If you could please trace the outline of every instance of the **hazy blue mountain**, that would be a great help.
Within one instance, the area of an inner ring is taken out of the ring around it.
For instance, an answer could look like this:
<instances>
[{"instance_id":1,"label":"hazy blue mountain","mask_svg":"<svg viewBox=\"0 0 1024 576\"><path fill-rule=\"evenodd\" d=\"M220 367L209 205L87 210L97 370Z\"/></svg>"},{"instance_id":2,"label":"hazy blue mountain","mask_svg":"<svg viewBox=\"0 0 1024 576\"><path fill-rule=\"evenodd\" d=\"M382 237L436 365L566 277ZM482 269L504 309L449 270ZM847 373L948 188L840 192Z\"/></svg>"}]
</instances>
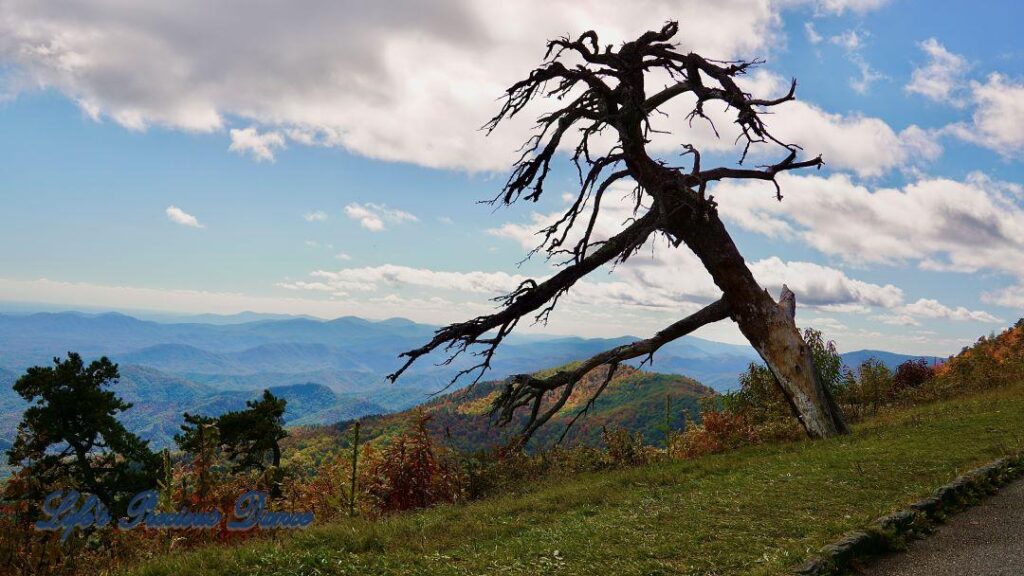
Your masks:
<instances>
[{"instance_id":1,"label":"hazy blue mountain","mask_svg":"<svg viewBox=\"0 0 1024 576\"><path fill-rule=\"evenodd\" d=\"M245 311L233 314L204 314L186 315L166 313L157 313L149 312L132 314L141 319L167 323L195 323L219 325L226 325L268 320L281 320L301 317L306 318L311 317L299 315L263 313L248 311Z\"/></svg>"},{"instance_id":2,"label":"hazy blue mountain","mask_svg":"<svg viewBox=\"0 0 1024 576\"><path fill-rule=\"evenodd\" d=\"M91 314L69 312L0 316L0 338L7 344L0 352L0 366L19 371L74 349L87 357L106 355L118 362L148 366L224 389L251 389L307 381L323 384L342 394L383 385L383 377L399 366L398 353L421 345L432 336L436 327L396 318L377 322L348 316L329 321L297 317L230 324L168 323L144 321L117 313ZM632 340L632 336L609 339L547 338L532 335L510 338L495 358L488 378L498 378L575 360ZM660 350L655 360L674 370L715 385L727 385L754 355L751 348L686 337ZM402 385L422 389L442 387L457 369L469 366L475 359L468 355L445 369L434 365L444 358L440 355L422 360L403 377Z\"/></svg>"},{"instance_id":3,"label":"hazy blue mountain","mask_svg":"<svg viewBox=\"0 0 1024 576\"><path fill-rule=\"evenodd\" d=\"M889 368L894 370L901 364L909 360L924 360L930 364L941 363L946 359L932 356L919 356L900 354L891 352L876 350L859 350L842 354L843 363L852 370L857 370L862 363L869 358L873 358L880 361Z\"/></svg>"},{"instance_id":4,"label":"hazy blue mountain","mask_svg":"<svg viewBox=\"0 0 1024 576\"><path fill-rule=\"evenodd\" d=\"M403 410L429 400L432 394L446 387L455 372L476 362L475 356L462 356L450 366L436 366L445 357L438 355L422 359L394 385L384 378L400 365L399 354L429 341L437 327L396 318L376 322L351 316L326 321L313 318L243 314L230 317L193 317L184 322L142 320L120 313L47 312L0 314L0 439L10 439L25 404L11 389L11 384L28 366L51 363L53 357L76 351L88 359L106 355L121 365L120 394L136 405L125 417L128 426L160 445L176 433L182 411L216 414L242 407L267 387L289 399L288 421L296 423L334 422L367 414ZM738 375L759 358L750 346L728 344L687 336L664 346L644 369L689 376L719 391L735 388ZM486 380L498 380L512 374L533 372L577 360L636 339L632 337L608 338L548 337L536 335L511 336L494 358ZM915 356L866 350L843 354L844 363L855 369L865 358L875 356L891 367ZM644 359L637 359L630 364L638 367Z\"/></svg>"}]
</instances>

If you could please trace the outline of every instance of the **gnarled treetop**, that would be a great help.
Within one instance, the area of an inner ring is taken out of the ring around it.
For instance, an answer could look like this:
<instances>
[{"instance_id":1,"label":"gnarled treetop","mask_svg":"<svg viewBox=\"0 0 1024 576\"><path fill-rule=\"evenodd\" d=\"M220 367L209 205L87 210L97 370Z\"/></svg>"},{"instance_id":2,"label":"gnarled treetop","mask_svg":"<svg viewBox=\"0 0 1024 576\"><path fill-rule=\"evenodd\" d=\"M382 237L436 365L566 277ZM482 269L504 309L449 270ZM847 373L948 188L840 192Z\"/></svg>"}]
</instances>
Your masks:
<instances>
[{"instance_id":1,"label":"gnarled treetop","mask_svg":"<svg viewBox=\"0 0 1024 576\"><path fill-rule=\"evenodd\" d=\"M774 182L779 172L822 165L822 158L799 159L801 148L773 137L760 114L795 97L795 79L786 94L773 99L759 99L742 90L735 80L760 61L715 61L693 53L681 53L672 42L678 31L677 22L667 22L660 30L647 32L617 48L601 45L597 32L587 31L574 40L565 37L548 42L544 63L507 89L501 110L483 127L489 132L539 99L557 99L559 106L539 117L535 133L526 141L502 192L491 201L510 204L521 198L536 202L541 196L554 159L562 150L569 150L579 174L580 190L564 215L543 230L541 247L549 255L567 258L559 272L541 282L528 280L500 300L500 311L444 327L424 346L401 354L407 361L389 377L394 382L416 359L440 349L448 352L447 364L476 344L477 363L459 372L452 381L471 373L476 383L488 369L496 349L523 317L533 314L536 321L545 321L561 297L582 277L606 263L626 261L653 234L662 233L677 247L681 241L677 216L682 212L707 216L715 212L715 200L705 193L708 183L728 179L757 179ZM695 105L684 121L712 121L703 111L707 102L720 101L734 113L744 147L737 167L703 167L699 149L683 143L683 154L693 158L690 170L672 169L647 153L652 131L650 117L669 101L689 94ZM539 379L526 376L514 377L494 408L501 420L510 421L513 411L528 406L532 415L525 431L527 436L563 406L583 372L577 370ZM620 361L651 354L662 345L707 323L729 317L729 306L722 300L666 328L653 338L599 355L581 365L589 369L609 363L609 379ZM634 217L617 233L603 240L593 236L603 197L613 183L629 180L634 186ZM778 147L782 158L774 163L751 168L741 167L754 143ZM610 149L592 150L592 138L607 131L613 132L616 141ZM653 75L670 78L670 84L648 96L644 83ZM539 413L546 393L561 389L557 399L543 414ZM570 242L570 230L579 237Z\"/></svg>"}]
</instances>

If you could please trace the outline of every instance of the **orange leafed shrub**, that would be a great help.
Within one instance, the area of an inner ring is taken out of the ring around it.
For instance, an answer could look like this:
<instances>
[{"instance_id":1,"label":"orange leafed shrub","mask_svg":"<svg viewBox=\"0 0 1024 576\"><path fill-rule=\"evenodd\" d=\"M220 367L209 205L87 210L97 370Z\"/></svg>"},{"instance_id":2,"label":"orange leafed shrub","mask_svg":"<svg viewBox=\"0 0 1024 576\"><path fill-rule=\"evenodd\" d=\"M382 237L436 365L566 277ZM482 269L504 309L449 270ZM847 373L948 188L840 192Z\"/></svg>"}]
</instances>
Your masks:
<instances>
[{"instance_id":1,"label":"orange leafed shrub","mask_svg":"<svg viewBox=\"0 0 1024 576\"><path fill-rule=\"evenodd\" d=\"M362 483L375 508L382 512L393 512L428 507L441 502L454 502L461 498L463 485L460 468L457 463L437 453L427 428L428 416L419 414L410 430L396 437L382 451L374 450L369 444L364 452L365 465Z\"/></svg>"},{"instance_id":2,"label":"orange leafed shrub","mask_svg":"<svg viewBox=\"0 0 1024 576\"><path fill-rule=\"evenodd\" d=\"M758 443L760 440L756 429L744 415L728 411L704 410L701 415L702 422L700 426L690 427L679 435L669 446L670 457L684 459L694 458L704 455L722 452L746 445Z\"/></svg>"}]
</instances>

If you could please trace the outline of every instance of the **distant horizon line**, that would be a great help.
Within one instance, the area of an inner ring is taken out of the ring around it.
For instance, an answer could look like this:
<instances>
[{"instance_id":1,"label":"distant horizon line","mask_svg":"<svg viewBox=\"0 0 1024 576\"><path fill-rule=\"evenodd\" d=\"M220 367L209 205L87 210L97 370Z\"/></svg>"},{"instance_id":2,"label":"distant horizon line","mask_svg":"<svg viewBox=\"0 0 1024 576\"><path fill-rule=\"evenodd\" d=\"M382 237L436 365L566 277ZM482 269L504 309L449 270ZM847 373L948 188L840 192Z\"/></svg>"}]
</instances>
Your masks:
<instances>
[{"instance_id":1,"label":"distant horizon line","mask_svg":"<svg viewBox=\"0 0 1024 576\"><path fill-rule=\"evenodd\" d=\"M432 327L440 327L440 325L415 321L401 316L395 316L379 319L364 317L351 314L328 318L304 314L273 313L248 310L227 314L211 312L193 313L95 306L84 306L72 307L48 303L36 303L0 300L0 316L28 316L36 314L76 314L95 317L110 314L120 315L142 321L149 321L163 324L186 323L205 323L203 322L172 322L173 319L183 320L209 317L227 319L249 316L255 319L232 322L225 322L224 325L234 325L265 320L269 321L293 319L303 319L326 323L348 318L374 323L382 323L390 321L402 321L421 326ZM640 339L635 335L625 334L611 337L587 336L576 334L543 334L535 332L526 332L519 335L544 340L555 340L572 338L586 340L613 340L621 338ZM889 350L868 348L862 348L843 352L847 354L862 352L881 352L926 358L944 358L949 355L927 354L911 354ZM739 347L750 346L746 343L740 344L691 335L686 337L713 343Z\"/></svg>"}]
</instances>

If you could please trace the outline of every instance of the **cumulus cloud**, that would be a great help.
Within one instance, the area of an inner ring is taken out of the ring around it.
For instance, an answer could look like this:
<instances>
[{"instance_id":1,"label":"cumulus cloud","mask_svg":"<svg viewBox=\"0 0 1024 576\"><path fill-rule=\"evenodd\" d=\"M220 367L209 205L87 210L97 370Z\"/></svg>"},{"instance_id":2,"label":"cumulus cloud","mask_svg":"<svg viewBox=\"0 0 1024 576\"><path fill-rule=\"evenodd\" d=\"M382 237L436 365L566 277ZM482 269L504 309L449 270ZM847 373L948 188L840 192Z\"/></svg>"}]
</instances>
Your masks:
<instances>
[{"instance_id":1,"label":"cumulus cloud","mask_svg":"<svg viewBox=\"0 0 1024 576\"><path fill-rule=\"evenodd\" d=\"M318 210L305 213L302 218L308 222L322 222L328 220L328 214L322 210Z\"/></svg>"},{"instance_id":2,"label":"cumulus cloud","mask_svg":"<svg viewBox=\"0 0 1024 576\"><path fill-rule=\"evenodd\" d=\"M697 257L684 247L675 248L658 239L652 239L625 263L616 266L611 276L619 286L602 288L608 293L614 289L622 302L671 309L679 303L705 304L719 297L721 293ZM778 294L785 283L797 294L800 305L829 311L862 312L874 307L893 308L903 304L903 292L892 284L880 285L851 278L842 270L810 262L784 261L776 256L749 263L757 280L771 292ZM615 233L633 208L628 199L628 186L617 184L602 205L602 213L595 228L595 239L604 239ZM536 230L553 223L561 213L533 214L527 222L506 224L488 231L494 236L516 240L523 248L532 249L539 241ZM727 193L720 196L720 206L730 200Z\"/></svg>"},{"instance_id":3,"label":"cumulus cloud","mask_svg":"<svg viewBox=\"0 0 1024 576\"><path fill-rule=\"evenodd\" d=\"M968 272L991 270L1018 276L1024 272L1024 211L1009 194L1014 188L976 173L964 181L937 178L922 179L900 188L873 188L853 182L848 176L837 174L826 178L814 175L785 175L779 178L785 201L776 202L773 189L761 183L724 182L714 188L723 216L742 227L771 237L797 239L822 252L855 264L876 263L886 264L915 263L923 269Z\"/></svg>"},{"instance_id":4,"label":"cumulus cloud","mask_svg":"<svg viewBox=\"0 0 1024 576\"><path fill-rule=\"evenodd\" d=\"M677 250L678 255L665 254L653 259L644 259L617 267L609 279L585 279L577 283L565 299L566 303L600 308L619 307L659 310L669 313L683 314L694 311L721 295L699 262L685 250ZM481 271L456 272L386 264L378 266L313 271L308 280L282 282L277 286L292 290L320 292L340 297L361 293L377 293L414 288L496 296L506 294L528 278L524 275ZM802 307L823 308L842 304L856 304L862 307L876 306L893 307L902 303L902 291L891 285L881 286L849 278L842 271L806 262L784 262L776 257L752 263L751 267L759 281L776 294L784 283L797 292Z\"/></svg>"},{"instance_id":5,"label":"cumulus cloud","mask_svg":"<svg viewBox=\"0 0 1024 576\"><path fill-rule=\"evenodd\" d=\"M888 325L899 326L919 326L921 321L908 314L887 314L874 316L873 315L872 319Z\"/></svg>"},{"instance_id":6,"label":"cumulus cloud","mask_svg":"<svg viewBox=\"0 0 1024 576\"><path fill-rule=\"evenodd\" d=\"M351 203L345 206L344 211L348 218L358 221L363 228L376 232L386 230L386 223L399 224L405 222L415 222L419 219L412 214L401 210L389 208L385 205L370 203L361 204L357 203Z\"/></svg>"},{"instance_id":7,"label":"cumulus cloud","mask_svg":"<svg viewBox=\"0 0 1024 576\"><path fill-rule=\"evenodd\" d=\"M277 132L268 132L260 133L254 126L243 129L230 129L230 136L231 142L229 150L240 155L249 155L257 161L274 161L274 150L285 148L285 140L283 135Z\"/></svg>"},{"instance_id":8,"label":"cumulus cloud","mask_svg":"<svg viewBox=\"0 0 1024 576\"><path fill-rule=\"evenodd\" d=\"M779 292L784 283L797 294L801 305L824 306L831 306L843 304L858 304L871 307L892 308L898 307L903 300L903 291L892 284L880 285L852 279L841 270L808 262L785 262L777 256L751 263L751 269L758 281L772 292Z\"/></svg>"},{"instance_id":9,"label":"cumulus cloud","mask_svg":"<svg viewBox=\"0 0 1024 576\"><path fill-rule=\"evenodd\" d=\"M928 56L928 63L913 70L910 82L904 87L907 92L919 94L934 101L951 104L958 107L963 107L967 103L960 95L961 90L965 85L965 76L969 67L966 58L948 51L936 38L930 38L919 44L920 49Z\"/></svg>"},{"instance_id":10,"label":"cumulus cloud","mask_svg":"<svg viewBox=\"0 0 1024 576\"><path fill-rule=\"evenodd\" d=\"M969 321L993 323L999 323L1003 320L985 311L974 311L961 306L954 308L949 307L933 299L923 299L901 306L898 311L910 316L915 317L938 319L946 319L960 321Z\"/></svg>"},{"instance_id":11,"label":"cumulus cloud","mask_svg":"<svg viewBox=\"0 0 1024 576\"><path fill-rule=\"evenodd\" d=\"M778 107L770 119L771 127L776 135L785 141L798 143L810 153L822 154L828 164L836 168L852 171L862 177L876 177L914 162L935 160L943 151L936 138L930 138L928 133L914 125L898 133L881 119L859 115L830 114L807 102L795 101ZM927 152L925 156L917 156L912 153L923 150ZM927 147L922 146L925 140L930 141Z\"/></svg>"},{"instance_id":12,"label":"cumulus cloud","mask_svg":"<svg viewBox=\"0 0 1024 576\"><path fill-rule=\"evenodd\" d=\"M822 155L829 167L853 172L864 178L877 178L894 170L927 163L939 157L943 150L939 142L940 134L912 125L898 133L882 119L855 113L845 114L830 113L811 103L795 100L772 108L772 114L764 117L769 128L781 141L800 144L808 156ZM652 126L661 132L652 135L649 150L666 155L677 155L680 142L679 129L686 128L686 140L703 151L732 152L738 159L743 145L736 146L735 117L717 107L706 111L722 135L717 137L708 123L694 121L692 128L682 120L693 107L684 97L662 108L669 116L652 118ZM765 89L753 88L753 94L777 96L786 92L778 82L781 78L768 74L755 74L753 78L763 86L776 87ZM750 149L757 160L779 160L779 149L773 146L755 146ZM748 81L744 88L751 89ZM770 77L772 81L761 80Z\"/></svg>"},{"instance_id":13,"label":"cumulus cloud","mask_svg":"<svg viewBox=\"0 0 1024 576\"><path fill-rule=\"evenodd\" d=\"M196 217L173 205L166 207L165 212L169 220L177 224L189 227L198 228L203 228L204 226L200 224Z\"/></svg>"},{"instance_id":14,"label":"cumulus cloud","mask_svg":"<svg viewBox=\"0 0 1024 576\"><path fill-rule=\"evenodd\" d=\"M268 162L287 140L306 145L339 146L369 157L438 167L477 170L505 169L532 123L532 113L486 140L477 128L495 112L495 97L537 64L547 38L592 29L602 31L602 42L617 43L673 18L680 19L682 48L722 59L770 55L781 35L781 9L808 2L649 0L641 9L615 0L596 0L584 10L573 0L531 0L506 4L480 0L442 0L426 3L409 0L373 5L357 0L313 0L297 10L289 3L267 2L181 0L177 2L121 1L68 4L60 0L6 0L0 22L0 58L9 66L12 92L43 87L59 90L94 118L108 118L137 131L155 125L193 131L219 131L236 118L248 126L231 133L233 150ZM812 3L819 11L831 14L874 9L882 4L877 0L824 0Z\"/></svg>"},{"instance_id":15,"label":"cumulus cloud","mask_svg":"<svg viewBox=\"0 0 1024 576\"><path fill-rule=\"evenodd\" d=\"M970 86L970 98L974 108L971 124L960 123L949 126L944 130L949 134L992 150L1007 158L1020 158L1024 153L1024 83L1013 81L1001 74L996 73L989 75L984 83L972 81Z\"/></svg>"},{"instance_id":16,"label":"cumulus cloud","mask_svg":"<svg viewBox=\"0 0 1024 576\"><path fill-rule=\"evenodd\" d=\"M830 113L811 103L795 100L772 108L772 114L765 117L766 123L774 135L783 141L800 144L809 156L821 154L829 167L853 172L864 178L875 178L894 170L933 161L941 155L940 134L912 125L898 132L881 119L860 114L844 114ZM696 123L692 141L696 146L716 150L735 150L733 144L738 134L733 119L713 108L709 114L722 134L720 140L712 134L702 134L700 123ZM789 81L778 75L760 69L742 81L743 88L758 97L766 98L784 94ZM652 122L660 131L672 128L671 123L659 118ZM678 150L678 138L672 138L664 144L665 149ZM682 108L669 115L676 118L684 117L689 109ZM656 146L660 144L665 135L655 135L652 142ZM754 154L766 152L772 148L753 147Z\"/></svg>"},{"instance_id":17,"label":"cumulus cloud","mask_svg":"<svg viewBox=\"0 0 1024 576\"><path fill-rule=\"evenodd\" d=\"M982 294L982 301L988 303L994 304L1010 308L1024 309L1024 284L1018 284Z\"/></svg>"}]
</instances>

